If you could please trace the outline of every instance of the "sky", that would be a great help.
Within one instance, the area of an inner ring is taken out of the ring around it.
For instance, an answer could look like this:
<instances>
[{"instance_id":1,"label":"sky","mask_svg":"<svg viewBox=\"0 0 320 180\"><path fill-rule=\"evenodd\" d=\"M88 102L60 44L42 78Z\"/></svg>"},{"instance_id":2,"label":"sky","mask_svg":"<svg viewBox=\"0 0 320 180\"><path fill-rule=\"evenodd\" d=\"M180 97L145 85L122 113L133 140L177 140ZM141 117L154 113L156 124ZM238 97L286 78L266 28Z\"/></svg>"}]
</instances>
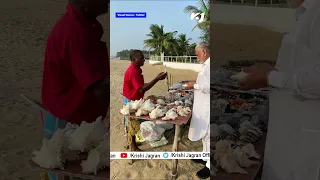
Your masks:
<instances>
[{"instance_id":1,"label":"sky","mask_svg":"<svg viewBox=\"0 0 320 180\"><path fill-rule=\"evenodd\" d=\"M191 43L199 43L200 41L201 32L197 28L192 31L197 22L196 20L191 20L190 15L184 12L184 8L189 5L197 5L197 0L142 0L138 1L130 0L111 0L110 5L110 52L111 56L115 56L117 52L126 49L144 49L143 41L149 38L145 35L150 32L149 28L151 24L164 25L164 32L174 31L178 31L178 34L182 33L186 34L188 38L192 38ZM146 18L115 18L115 12L146 12Z\"/></svg>"}]
</instances>

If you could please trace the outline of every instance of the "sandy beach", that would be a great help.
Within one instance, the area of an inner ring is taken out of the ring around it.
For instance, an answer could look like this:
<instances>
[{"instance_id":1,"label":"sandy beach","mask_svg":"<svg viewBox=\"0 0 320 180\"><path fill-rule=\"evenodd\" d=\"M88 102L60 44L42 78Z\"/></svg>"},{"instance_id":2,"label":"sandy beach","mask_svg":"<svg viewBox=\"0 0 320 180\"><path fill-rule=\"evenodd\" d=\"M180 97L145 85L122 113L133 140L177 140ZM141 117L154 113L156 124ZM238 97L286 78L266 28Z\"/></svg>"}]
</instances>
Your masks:
<instances>
[{"instance_id":1,"label":"sandy beach","mask_svg":"<svg viewBox=\"0 0 320 180\"><path fill-rule=\"evenodd\" d=\"M41 81L44 49L46 40L51 27L65 10L65 2L45 0L13 0L4 2L0 7L0 105L0 180L32 180L39 179L39 172L30 170L26 165L33 150L41 146L39 121L33 116L31 107L21 98L19 94L25 94L40 101ZM255 58L264 59L275 59L280 44L281 34L268 31L261 28L235 25L227 25L213 24L212 45L213 56L219 63L226 60L249 59ZM121 91L123 74L130 61L117 61L111 60L111 67L111 136L111 151L124 151L125 139L121 123L122 117L118 113L122 105L122 98L117 92ZM137 161L131 166L125 161L111 161L111 177L115 179L166 179L170 178L171 161L167 160L162 161L150 160ZM179 160L179 179L196 179L195 172L202 167L185 160ZM196 72L169 69L169 73L173 76L175 81L196 78ZM143 68L145 80L148 81L164 69L160 66L151 66L147 64ZM183 141L187 150L199 151L203 148L200 142L192 143L186 140L186 132ZM160 83L150 90L147 95L154 94L159 95L165 92L165 83ZM101 22L106 27L107 22ZM171 147L166 145L163 149Z\"/></svg>"},{"instance_id":2,"label":"sandy beach","mask_svg":"<svg viewBox=\"0 0 320 180\"><path fill-rule=\"evenodd\" d=\"M276 60L279 48L280 48L281 42L283 35L282 33L275 32L262 28L256 26L236 25L226 25L214 23L211 23L210 31L211 33L211 41L212 57L215 61L215 65L210 68L216 68L227 61L234 60Z\"/></svg>"}]
</instances>

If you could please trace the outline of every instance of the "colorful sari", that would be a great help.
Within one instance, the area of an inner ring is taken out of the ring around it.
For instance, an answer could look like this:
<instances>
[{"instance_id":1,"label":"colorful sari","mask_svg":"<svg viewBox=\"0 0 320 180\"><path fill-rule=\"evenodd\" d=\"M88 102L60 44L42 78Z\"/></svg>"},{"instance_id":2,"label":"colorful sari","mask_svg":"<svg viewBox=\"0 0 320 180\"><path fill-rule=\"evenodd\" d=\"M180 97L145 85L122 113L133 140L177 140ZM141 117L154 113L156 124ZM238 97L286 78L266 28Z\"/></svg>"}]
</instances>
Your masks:
<instances>
[{"instance_id":1,"label":"colorful sari","mask_svg":"<svg viewBox=\"0 0 320 180\"><path fill-rule=\"evenodd\" d=\"M145 121L140 119L130 117L128 116L124 116L124 124L127 128L128 132L126 133L128 133L127 137L128 141L128 145L129 145L136 139L132 139L133 136L138 133L140 129L140 124ZM124 105L126 105L129 101L130 103L130 100L124 97Z\"/></svg>"}]
</instances>

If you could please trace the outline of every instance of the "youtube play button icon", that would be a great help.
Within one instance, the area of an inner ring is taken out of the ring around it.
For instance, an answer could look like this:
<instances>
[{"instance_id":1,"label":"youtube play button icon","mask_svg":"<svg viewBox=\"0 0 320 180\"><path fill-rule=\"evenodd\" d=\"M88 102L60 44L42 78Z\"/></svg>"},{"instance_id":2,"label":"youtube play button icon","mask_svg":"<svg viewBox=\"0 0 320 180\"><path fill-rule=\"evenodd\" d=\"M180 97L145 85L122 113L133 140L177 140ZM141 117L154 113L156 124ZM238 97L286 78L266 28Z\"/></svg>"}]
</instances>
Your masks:
<instances>
[{"instance_id":1,"label":"youtube play button icon","mask_svg":"<svg viewBox=\"0 0 320 180\"><path fill-rule=\"evenodd\" d=\"M120 156L122 158L127 158L127 153L121 153Z\"/></svg>"}]
</instances>

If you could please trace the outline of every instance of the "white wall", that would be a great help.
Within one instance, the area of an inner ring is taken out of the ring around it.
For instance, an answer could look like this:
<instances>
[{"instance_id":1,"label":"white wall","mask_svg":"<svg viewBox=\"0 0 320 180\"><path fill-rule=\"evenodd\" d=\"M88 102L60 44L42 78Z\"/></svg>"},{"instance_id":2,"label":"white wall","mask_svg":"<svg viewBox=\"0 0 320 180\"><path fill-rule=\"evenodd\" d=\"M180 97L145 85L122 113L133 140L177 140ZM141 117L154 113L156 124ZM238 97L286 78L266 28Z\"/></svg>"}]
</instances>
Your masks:
<instances>
[{"instance_id":1,"label":"white wall","mask_svg":"<svg viewBox=\"0 0 320 180\"><path fill-rule=\"evenodd\" d=\"M169 62L163 62L162 64L170 68L176 69L191 70L197 72L199 72L201 70L202 66L202 64L187 63L183 63ZM149 64L159 64L160 61L157 61L149 60Z\"/></svg>"},{"instance_id":2,"label":"white wall","mask_svg":"<svg viewBox=\"0 0 320 180\"><path fill-rule=\"evenodd\" d=\"M210 13L211 12L210 16L211 22L226 24L235 24L254 25L269 29L270 30L278 32L287 32L292 24L295 20L294 13L295 15L295 9L286 8L268 7L260 7L239 5L221 4L212 4Z\"/></svg>"},{"instance_id":3,"label":"white wall","mask_svg":"<svg viewBox=\"0 0 320 180\"><path fill-rule=\"evenodd\" d=\"M162 61L148 60L148 63L152 65L161 65L164 63Z\"/></svg>"}]
</instances>

